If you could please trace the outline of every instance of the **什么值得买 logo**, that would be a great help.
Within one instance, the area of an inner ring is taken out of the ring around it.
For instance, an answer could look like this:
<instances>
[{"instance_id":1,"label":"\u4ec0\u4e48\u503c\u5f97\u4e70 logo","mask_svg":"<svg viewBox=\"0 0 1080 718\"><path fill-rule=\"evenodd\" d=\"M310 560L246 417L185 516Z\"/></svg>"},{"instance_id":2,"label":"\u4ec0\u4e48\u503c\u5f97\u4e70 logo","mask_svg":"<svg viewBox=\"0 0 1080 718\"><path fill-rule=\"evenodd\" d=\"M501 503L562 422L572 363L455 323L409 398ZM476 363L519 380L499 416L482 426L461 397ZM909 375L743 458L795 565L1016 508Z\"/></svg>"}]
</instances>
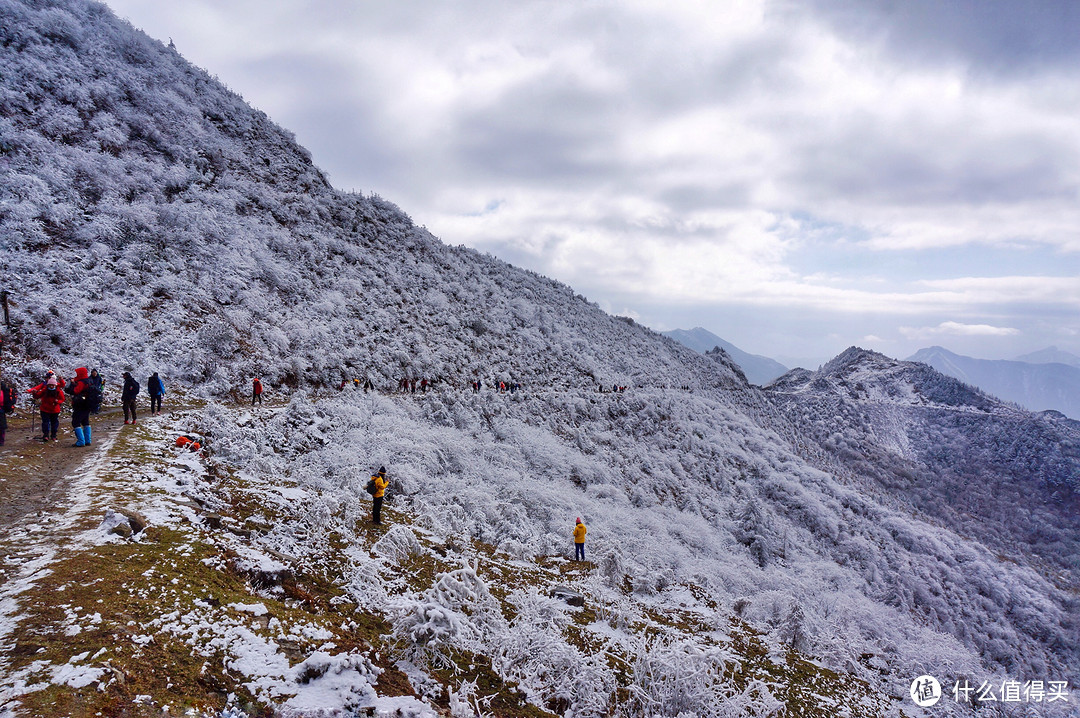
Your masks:
<instances>
[{"instance_id":1,"label":"\u4ec0\u4e48\u503c\u5f97\u4e70 logo","mask_svg":"<svg viewBox=\"0 0 1080 718\"><path fill-rule=\"evenodd\" d=\"M912 682L909 689L912 700L920 707L930 707L936 704L940 700L942 695L940 683L934 677L927 675L917 677Z\"/></svg>"}]
</instances>

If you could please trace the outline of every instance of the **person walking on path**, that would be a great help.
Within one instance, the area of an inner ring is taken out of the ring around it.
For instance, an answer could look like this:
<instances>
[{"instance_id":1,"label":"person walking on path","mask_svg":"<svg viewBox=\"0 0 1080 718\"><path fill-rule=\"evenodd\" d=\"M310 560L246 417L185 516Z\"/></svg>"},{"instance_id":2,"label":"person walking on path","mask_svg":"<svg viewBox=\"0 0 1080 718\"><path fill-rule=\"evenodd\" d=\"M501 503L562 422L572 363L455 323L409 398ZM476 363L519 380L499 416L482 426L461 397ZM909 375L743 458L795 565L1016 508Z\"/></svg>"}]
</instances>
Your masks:
<instances>
[{"instance_id":1,"label":"person walking on path","mask_svg":"<svg viewBox=\"0 0 1080 718\"><path fill-rule=\"evenodd\" d=\"M375 490L373 495L372 519L374 524L381 525L381 510L386 489L389 483L386 477L386 471L385 467L380 467L379 471L371 477Z\"/></svg>"},{"instance_id":2,"label":"person walking on path","mask_svg":"<svg viewBox=\"0 0 1080 718\"><path fill-rule=\"evenodd\" d=\"M121 397L124 414L124 424L136 424L136 398L140 390L139 384L132 376L130 372L124 372L123 376L124 380Z\"/></svg>"},{"instance_id":3,"label":"person walking on path","mask_svg":"<svg viewBox=\"0 0 1080 718\"><path fill-rule=\"evenodd\" d=\"M76 378L68 385L72 396L72 425L77 439L75 446L79 447L91 445L91 430L89 420L95 397L95 390L91 383L89 373L85 367L76 368Z\"/></svg>"},{"instance_id":4,"label":"person walking on path","mask_svg":"<svg viewBox=\"0 0 1080 718\"><path fill-rule=\"evenodd\" d=\"M585 561L585 538L587 530L580 517L577 517L575 527L573 531L575 546L575 560Z\"/></svg>"},{"instance_id":5,"label":"person walking on path","mask_svg":"<svg viewBox=\"0 0 1080 718\"><path fill-rule=\"evenodd\" d=\"M40 413L42 421L42 441L56 440L59 427L59 417L65 397L63 390L54 374L44 382L35 387L28 392L40 402Z\"/></svg>"},{"instance_id":6,"label":"person walking on path","mask_svg":"<svg viewBox=\"0 0 1080 718\"><path fill-rule=\"evenodd\" d=\"M0 382L0 446L3 446L5 442L7 425L7 413L6 408L8 396L10 390L5 382Z\"/></svg>"},{"instance_id":7,"label":"person walking on path","mask_svg":"<svg viewBox=\"0 0 1080 718\"><path fill-rule=\"evenodd\" d=\"M147 386L151 401L151 414L153 415L160 412L161 408L161 403L162 397L165 392L163 382L156 371L148 380Z\"/></svg>"},{"instance_id":8,"label":"person walking on path","mask_svg":"<svg viewBox=\"0 0 1080 718\"><path fill-rule=\"evenodd\" d=\"M259 405L262 406L262 401L263 387L260 378L254 377L252 385L252 405L253 407L258 400Z\"/></svg>"}]
</instances>

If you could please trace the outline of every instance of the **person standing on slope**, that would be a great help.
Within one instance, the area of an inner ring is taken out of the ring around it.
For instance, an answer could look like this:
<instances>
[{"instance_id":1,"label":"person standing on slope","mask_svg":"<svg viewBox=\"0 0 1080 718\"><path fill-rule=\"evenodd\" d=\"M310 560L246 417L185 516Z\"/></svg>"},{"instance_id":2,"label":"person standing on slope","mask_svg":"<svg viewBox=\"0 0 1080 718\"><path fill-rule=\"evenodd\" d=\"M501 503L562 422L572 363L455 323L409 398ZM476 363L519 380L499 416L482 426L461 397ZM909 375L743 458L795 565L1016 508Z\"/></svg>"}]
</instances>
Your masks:
<instances>
[{"instance_id":1,"label":"person standing on slope","mask_svg":"<svg viewBox=\"0 0 1080 718\"><path fill-rule=\"evenodd\" d=\"M63 390L55 375L49 376L47 380L29 391L40 403L40 413L42 421L42 441L56 440L59 426L59 417L65 397Z\"/></svg>"},{"instance_id":2,"label":"person standing on slope","mask_svg":"<svg viewBox=\"0 0 1080 718\"><path fill-rule=\"evenodd\" d=\"M374 485L372 516L373 523L377 525L381 525L381 510L386 489L389 483L386 477L386 471L385 467L380 467L379 471L370 478Z\"/></svg>"},{"instance_id":3,"label":"person standing on slope","mask_svg":"<svg viewBox=\"0 0 1080 718\"><path fill-rule=\"evenodd\" d=\"M161 403L162 397L165 392L163 382L156 371L148 380L147 386L151 401L151 414L153 415L160 412L161 408Z\"/></svg>"},{"instance_id":4,"label":"person standing on slope","mask_svg":"<svg viewBox=\"0 0 1080 718\"><path fill-rule=\"evenodd\" d=\"M580 517L577 517L575 527L573 531L575 546L575 560L585 561L585 538L587 530Z\"/></svg>"},{"instance_id":5,"label":"person standing on slope","mask_svg":"<svg viewBox=\"0 0 1080 718\"><path fill-rule=\"evenodd\" d=\"M94 390L95 398L92 402L91 413L97 415L100 411L103 395L104 380L99 374L97 368L90 371L89 381Z\"/></svg>"},{"instance_id":6,"label":"person standing on slope","mask_svg":"<svg viewBox=\"0 0 1080 718\"><path fill-rule=\"evenodd\" d=\"M254 377L252 385L252 405L253 407L258 400L259 405L262 406L262 401L263 387L260 378Z\"/></svg>"},{"instance_id":7,"label":"person standing on slope","mask_svg":"<svg viewBox=\"0 0 1080 718\"><path fill-rule=\"evenodd\" d=\"M130 424L134 425L136 422L136 398L140 390L139 384L133 377L130 372L124 372L123 376L124 380L121 397L125 421L125 425Z\"/></svg>"},{"instance_id":8,"label":"person standing on slope","mask_svg":"<svg viewBox=\"0 0 1080 718\"><path fill-rule=\"evenodd\" d=\"M89 422L89 417L94 403L95 391L91 383L89 373L85 367L76 368L76 376L68 386L72 396L72 424L77 441L75 447L87 446L91 444L91 430Z\"/></svg>"}]
</instances>

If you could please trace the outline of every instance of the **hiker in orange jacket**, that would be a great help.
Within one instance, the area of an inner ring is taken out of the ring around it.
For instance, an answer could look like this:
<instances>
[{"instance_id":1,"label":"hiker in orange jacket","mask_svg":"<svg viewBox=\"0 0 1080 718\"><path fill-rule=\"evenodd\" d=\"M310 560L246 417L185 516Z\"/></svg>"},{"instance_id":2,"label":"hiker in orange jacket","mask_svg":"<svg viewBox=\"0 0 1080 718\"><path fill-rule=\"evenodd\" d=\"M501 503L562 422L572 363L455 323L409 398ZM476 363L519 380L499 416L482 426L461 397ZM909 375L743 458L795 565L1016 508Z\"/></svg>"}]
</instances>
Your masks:
<instances>
[{"instance_id":1,"label":"hiker in orange jacket","mask_svg":"<svg viewBox=\"0 0 1080 718\"><path fill-rule=\"evenodd\" d=\"M587 530L580 517L577 517L575 526L573 533L575 544L575 560L585 561L585 538Z\"/></svg>"},{"instance_id":2,"label":"hiker in orange jacket","mask_svg":"<svg viewBox=\"0 0 1080 718\"><path fill-rule=\"evenodd\" d=\"M372 516L374 524L381 525L381 510L386 489L389 483L386 477L386 471L385 467L380 467L379 471L374 475L371 478L375 486L375 492L373 495L373 512Z\"/></svg>"}]
</instances>

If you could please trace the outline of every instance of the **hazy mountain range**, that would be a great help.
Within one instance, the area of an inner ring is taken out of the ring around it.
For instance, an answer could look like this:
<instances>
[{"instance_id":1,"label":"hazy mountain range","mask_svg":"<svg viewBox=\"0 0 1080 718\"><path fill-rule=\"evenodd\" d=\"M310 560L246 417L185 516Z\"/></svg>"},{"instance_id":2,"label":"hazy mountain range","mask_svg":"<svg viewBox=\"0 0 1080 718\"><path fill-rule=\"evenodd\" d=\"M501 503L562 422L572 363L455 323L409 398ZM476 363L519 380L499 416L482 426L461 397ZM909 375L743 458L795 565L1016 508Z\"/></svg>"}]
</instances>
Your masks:
<instances>
[{"instance_id":1,"label":"hazy mountain range","mask_svg":"<svg viewBox=\"0 0 1080 718\"><path fill-rule=\"evenodd\" d=\"M908 359L928 364L943 373L975 386L1002 399L1016 403L1032 411L1056 410L1074 419L1080 419L1080 359L1068 353L1052 348L1026 356L1023 360L985 360L959 355L937 346L920 350Z\"/></svg>"},{"instance_id":2,"label":"hazy mountain range","mask_svg":"<svg viewBox=\"0 0 1080 718\"><path fill-rule=\"evenodd\" d=\"M667 331L662 333L701 353L706 353L718 347L724 350L728 355L742 370L748 381L759 386L767 384L786 372L788 368L773 359L763 356L748 353L700 326L690 330L679 329Z\"/></svg>"}]
</instances>

